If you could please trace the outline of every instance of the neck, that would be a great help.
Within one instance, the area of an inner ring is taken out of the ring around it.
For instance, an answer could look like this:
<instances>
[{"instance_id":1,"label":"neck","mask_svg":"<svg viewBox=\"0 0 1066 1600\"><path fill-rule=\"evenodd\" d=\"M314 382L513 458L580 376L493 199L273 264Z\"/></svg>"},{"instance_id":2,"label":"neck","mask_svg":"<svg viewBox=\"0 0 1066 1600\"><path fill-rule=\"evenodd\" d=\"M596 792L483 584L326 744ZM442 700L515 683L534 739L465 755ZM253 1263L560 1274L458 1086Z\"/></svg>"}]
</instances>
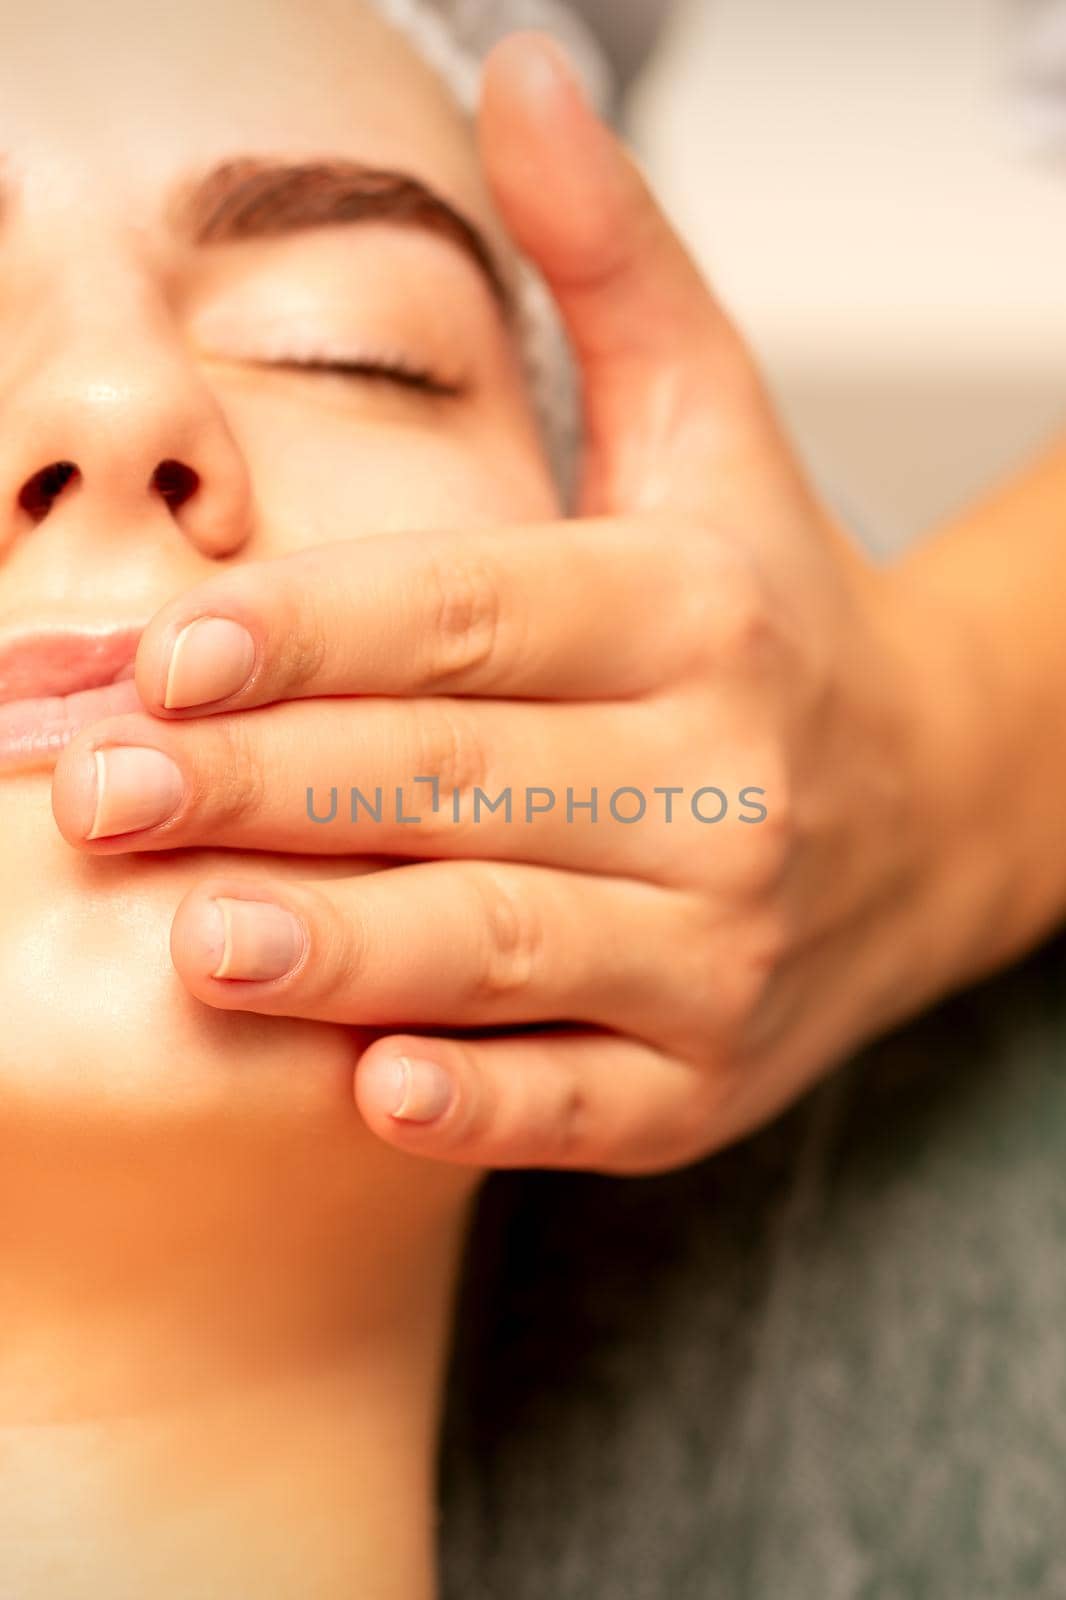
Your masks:
<instances>
[{"instance_id":1,"label":"neck","mask_svg":"<svg viewBox=\"0 0 1066 1600\"><path fill-rule=\"evenodd\" d=\"M10 1233L0 1247L0 1592L28 1600L152 1594L155 1600L218 1592L290 1600L358 1594L377 1600L434 1600L434 1454L452 1300L473 1185L442 1187L448 1173L320 1127L293 1133L199 1130L193 1138L82 1140L18 1140L19 1164L4 1173L5 1201L18 1200L19 1170L34 1177L33 1203L2 1207ZM77 1173L77 1205L58 1180L61 1171Z\"/></svg>"}]
</instances>

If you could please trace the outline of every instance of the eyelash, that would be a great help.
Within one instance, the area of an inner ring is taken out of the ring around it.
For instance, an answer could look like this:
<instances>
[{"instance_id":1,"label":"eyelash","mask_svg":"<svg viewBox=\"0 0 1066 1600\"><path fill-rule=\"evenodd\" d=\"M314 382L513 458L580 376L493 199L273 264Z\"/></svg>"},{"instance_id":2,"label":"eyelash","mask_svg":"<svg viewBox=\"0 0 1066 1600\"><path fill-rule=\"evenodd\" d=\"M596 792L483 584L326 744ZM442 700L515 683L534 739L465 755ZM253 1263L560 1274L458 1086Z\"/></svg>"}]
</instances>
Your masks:
<instances>
[{"instance_id":1,"label":"eyelash","mask_svg":"<svg viewBox=\"0 0 1066 1600\"><path fill-rule=\"evenodd\" d=\"M387 382L425 394L445 398L460 398L465 392L465 387L461 382L445 378L427 368L417 366L399 358L385 359L345 360L321 358L287 358L270 362L275 367L312 372L321 372L369 381Z\"/></svg>"}]
</instances>

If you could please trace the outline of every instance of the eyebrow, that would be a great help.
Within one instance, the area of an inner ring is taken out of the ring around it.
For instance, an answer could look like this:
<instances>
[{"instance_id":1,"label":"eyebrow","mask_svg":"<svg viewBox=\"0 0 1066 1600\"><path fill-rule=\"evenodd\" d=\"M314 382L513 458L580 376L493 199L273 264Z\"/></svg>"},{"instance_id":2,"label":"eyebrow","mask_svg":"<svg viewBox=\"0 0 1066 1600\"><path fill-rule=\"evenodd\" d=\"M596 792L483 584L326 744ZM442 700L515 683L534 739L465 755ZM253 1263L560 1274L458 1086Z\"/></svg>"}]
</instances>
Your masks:
<instances>
[{"instance_id":1,"label":"eyebrow","mask_svg":"<svg viewBox=\"0 0 1066 1600\"><path fill-rule=\"evenodd\" d=\"M475 263L508 321L514 316L514 305L508 277L483 232L460 211L421 180L401 171L373 167L345 159L283 162L243 157L227 160L180 187L171 210L178 230L199 246L278 236L320 227L382 221L419 228L451 240Z\"/></svg>"}]
</instances>

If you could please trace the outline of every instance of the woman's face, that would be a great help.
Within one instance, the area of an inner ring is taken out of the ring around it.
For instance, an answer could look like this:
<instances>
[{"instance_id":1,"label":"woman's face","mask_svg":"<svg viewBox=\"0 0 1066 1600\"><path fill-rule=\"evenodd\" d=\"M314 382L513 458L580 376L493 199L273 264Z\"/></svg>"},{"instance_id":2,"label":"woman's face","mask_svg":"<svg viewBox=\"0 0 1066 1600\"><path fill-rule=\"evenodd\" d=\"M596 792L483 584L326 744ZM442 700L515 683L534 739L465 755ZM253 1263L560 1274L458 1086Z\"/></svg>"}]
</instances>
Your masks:
<instances>
[{"instance_id":1,"label":"woman's face","mask_svg":"<svg viewBox=\"0 0 1066 1600\"><path fill-rule=\"evenodd\" d=\"M460 212L499 251L507 249L483 186L470 129L409 46L357 0L189 0L181 6L145 6L141 0L35 0L6 31L0 59L0 644L33 628L141 626L166 599L229 564L402 526L444 527L543 517L557 509L510 336L486 274L434 198L419 199L417 223L383 214L367 221L368 167L406 174ZM337 1185L328 1165L401 1184L412 1163L374 1141L358 1121L349 1089L357 1042L349 1029L214 1012L186 994L169 963L169 923L180 897L204 870L218 865L306 874L355 871L354 863L193 851L85 859L61 840L51 816L48 769L0 775L0 996L0 1216L48 1171L82 1191L64 1226L87 1234L113 1200L86 1172L197 1172L246 1148L292 1148L303 1181ZM47 1250L56 1217L21 1208L3 1250ZM54 499L27 510L26 484L53 461L73 461L79 473ZM157 464L180 460L200 479L195 495L172 506L151 482ZM408 378L299 369L305 361L399 365ZM135 1253L138 1222L132 1205L114 1218ZM423 1162L439 1184L459 1182L457 1170ZM412 192L386 184L383 212Z\"/></svg>"}]
</instances>

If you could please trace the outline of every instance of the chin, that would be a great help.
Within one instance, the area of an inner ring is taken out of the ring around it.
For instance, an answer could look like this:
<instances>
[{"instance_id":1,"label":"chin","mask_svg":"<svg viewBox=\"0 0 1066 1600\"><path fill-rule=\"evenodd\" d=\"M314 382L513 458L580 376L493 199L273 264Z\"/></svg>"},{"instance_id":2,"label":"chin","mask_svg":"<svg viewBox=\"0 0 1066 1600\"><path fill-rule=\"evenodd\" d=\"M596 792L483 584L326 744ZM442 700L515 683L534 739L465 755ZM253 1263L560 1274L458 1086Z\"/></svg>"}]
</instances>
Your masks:
<instances>
[{"instance_id":1,"label":"chin","mask_svg":"<svg viewBox=\"0 0 1066 1600\"><path fill-rule=\"evenodd\" d=\"M0 1041L0 1114L24 1116L34 1111L114 1133L116 1118L145 1124L208 1120L236 1124L331 1115L362 1126L352 1095L352 1073L365 1039L356 1028L215 1010L187 993L172 965L168 949L171 920L181 897L208 871L240 869L258 873L315 869L313 863L295 858L217 850L188 850L105 857L82 856L61 838L52 817L48 773L26 773L0 782L0 988L5 1012Z\"/></svg>"}]
</instances>

